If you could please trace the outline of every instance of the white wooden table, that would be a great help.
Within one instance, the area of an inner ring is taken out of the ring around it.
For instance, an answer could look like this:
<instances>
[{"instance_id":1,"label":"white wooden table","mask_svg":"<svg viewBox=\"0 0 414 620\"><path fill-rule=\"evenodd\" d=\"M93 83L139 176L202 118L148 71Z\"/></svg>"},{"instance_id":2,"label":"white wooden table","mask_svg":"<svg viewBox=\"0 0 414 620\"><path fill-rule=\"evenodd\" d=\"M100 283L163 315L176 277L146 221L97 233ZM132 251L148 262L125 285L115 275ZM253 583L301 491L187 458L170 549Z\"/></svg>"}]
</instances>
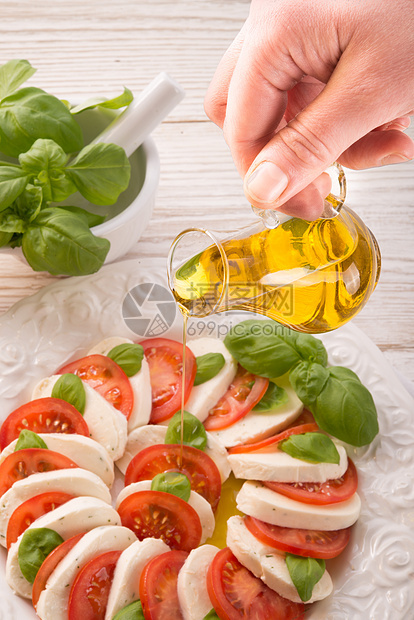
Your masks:
<instances>
[{"instance_id":1,"label":"white wooden table","mask_svg":"<svg viewBox=\"0 0 414 620\"><path fill-rule=\"evenodd\" d=\"M83 99L90 95L100 94L108 97L119 93L125 84L137 94L161 71L168 71L186 90L187 96L154 133L161 159L161 179L155 211L146 233L127 258L165 255L174 236L187 225L201 225L213 229L231 229L253 219L239 178L220 130L207 119L203 109L204 93L222 55L248 14L248 0L116 0L42 0L2 0L0 26L0 64L14 58L26 58L38 69L31 83L64 98ZM348 173L348 205L359 213L375 234L382 251L383 263L381 279L369 303L354 321L380 347L397 371L414 381L414 164L410 162L398 166ZM10 257L0 256L0 313L6 311L16 301L53 281L53 277L32 272L30 268Z\"/></svg>"}]
</instances>

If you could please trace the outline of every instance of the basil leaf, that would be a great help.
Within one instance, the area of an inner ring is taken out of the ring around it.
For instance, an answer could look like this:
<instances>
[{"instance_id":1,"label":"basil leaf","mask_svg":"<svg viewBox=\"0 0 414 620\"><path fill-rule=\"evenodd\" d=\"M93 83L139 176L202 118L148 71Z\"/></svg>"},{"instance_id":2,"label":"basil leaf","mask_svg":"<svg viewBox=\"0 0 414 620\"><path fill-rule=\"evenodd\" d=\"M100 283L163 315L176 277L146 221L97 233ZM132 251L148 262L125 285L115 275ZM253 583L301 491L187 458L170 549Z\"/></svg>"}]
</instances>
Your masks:
<instances>
[{"instance_id":1,"label":"basil leaf","mask_svg":"<svg viewBox=\"0 0 414 620\"><path fill-rule=\"evenodd\" d=\"M311 334L298 333L295 342L295 347L300 356L307 361L316 362L326 367L328 360L328 355L326 349L321 340L310 335Z\"/></svg>"},{"instance_id":2,"label":"basil leaf","mask_svg":"<svg viewBox=\"0 0 414 620\"><path fill-rule=\"evenodd\" d=\"M290 371L289 378L290 382L298 397L306 406L310 407L312 403L314 403L317 397L321 392L329 379L329 370L317 363L304 361L298 364Z\"/></svg>"},{"instance_id":3,"label":"basil leaf","mask_svg":"<svg viewBox=\"0 0 414 620\"><path fill-rule=\"evenodd\" d=\"M34 432L27 429L23 429L20 433L14 449L14 452L18 451L23 449L34 448L48 449L48 447L42 438Z\"/></svg>"},{"instance_id":4,"label":"basil leaf","mask_svg":"<svg viewBox=\"0 0 414 620\"><path fill-rule=\"evenodd\" d=\"M27 226L26 222L21 218L10 208L0 213L0 231L7 233L21 233L25 231Z\"/></svg>"},{"instance_id":5,"label":"basil leaf","mask_svg":"<svg viewBox=\"0 0 414 620\"><path fill-rule=\"evenodd\" d=\"M76 375L70 373L66 373L61 375L52 388L52 392L51 396L54 398L58 398L71 404L83 415L85 410L86 398L85 390L81 379Z\"/></svg>"},{"instance_id":6,"label":"basil leaf","mask_svg":"<svg viewBox=\"0 0 414 620\"><path fill-rule=\"evenodd\" d=\"M107 99L102 97L96 97L89 99L82 104L77 105L71 109L71 114L77 114L85 110L91 109L97 107L112 109L118 109L127 106L132 102L134 98L132 92L128 88L124 87L124 90L122 94L118 96L111 99Z\"/></svg>"},{"instance_id":7,"label":"basil leaf","mask_svg":"<svg viewBox=\"0 0 414 620\"><path fill-rule=\"evenodd\" d=\"M0 67L0 100L11 94L16 90L37 71L34 69L27 60L17 59L9 61Z\"/></svg>"},{"instance_id":8,"label":"basil leaf","mask_svg":"<svg viewBox=\"0 0 414 620\"><path fill-rule=\"evenodd\" d=\"M314 586L320 581L325 571L325 561L321 559L317 559L305 557L301 557L287 553L286 558L286 564L291 578L298 592L299 596L304 603L311 598Z\"/></svg>"},{"instance_id":9,"label":"basil leaf","mask_svg":"<svg viewBox=\"0 0 414 620\"><path fill-rule=\"evenodd\" d=\"M115 203L120 193L128 187L130 176L130 164L124 150L115 144L105 143L87 145L65 171L76 186L79 192L89 201L97 205L110 205Z\"/></svg>"},{"instance_id":10,"label":"basil leaf","mask_svg":"<svg viewBox=\"0 0 414 620\"><path fill-rule=\"evenodd\" d=\"M24 533L18 549L18 561L22 574L29 583L33 583L41 565L51 551L63 542L63 538L56 532L48 528L30 528Z\"/></svg>"},{"instance_id":11,"label":"basil leaf","mask_svg":"<svg viewBox=\"0 0 414 620\"><path fill-rule=\"evenodd\" d=\"M185 411L183 413L184 428L183 431L183 441L184 445L188 445L201 450L205 449L207 445L207 435L204 427L200 420L190 413ZM170 420L166 433L164 442L167 444L181 444L181 411L179 411Z\"/></svg>"},{"instance_id":12,"label":"basil leaf","mask_svg":"<svg viewBox=\"0 0 414 620\"><path fill-rule=\"evenodd\" d=\"M203 355L196 358L197 370L194 382L194 385L200 385L204 383L212 378L218 374L225 364L225 360L224 356L220 353L208 353Z\"/></svg>"},{"instance_id":13,"label":"basil leaf","mask_svg":"<svg viewBox=\"0 0 414 620\"><path fill-rule=\"evenodd\" d=\"M77 206L59 205L59 208L75 214L80 217L85 221L89 228L96 226L104 222L107 216L103 216L87 211L87 210Z\"/></svg>"},{"instance_id":14,"label":"basil leaf","mask_svg":"<svg viewBox=\"0 0 414 620\"><path fill-rule=\"evenodd\" d=\"M23 235L22 247L25 258L35 271L48 271L53 275L85 275L97 272L103 264L109 250L110 244L108 240L94 236L84 220L75 214L60 208L48 208L42 210Z\"/></svg>"},{"instance_id":15,"label":"basil leaf","mask_svg":"<svg viewBox=\"0 0 414 620\"><path fill-rule=\"evenodd\" d=\"M310 432L298 435L291 435L286 439L279 443L279 448L294 458L300 459L312 463L332 463L339 464L340 460L339 453L333 441L327 436L321 433L315 432Z\"/></svg>"},{"instance_id":16,"label":"basil leaf","mask_svg":"<svg viewBox=\"0 0 414 620\"><path fill-rule=\"evenodd\" d=\"M131 603L122 609L114 616L112 620L146 620L143 613L142 606L141 602L138 600Z\"/></svg>"},{"instance_id":17,"label":"basil leaf","mask_svg":"<svg viewBox=\"0 0 414 620\"><path fill-rule=\"evenodd\" d=\"M0 151L12 157L17 157L21 153L28 151L37 138L50 138L56 142L68 153L75 152L82 148L83 142L81 129L67 108L60 100L40 89L32 87L26 87L3 99L0 103Z\"/></svg>"},{"instance_id":18,"label":"basil leaf","mask_svg":"<svg viewBox=\"0 0 414 620\"><path fill-rule=\"evenodd\" d=\"M220 620L218 615L214 608L204 617L204 619L202 620Z\"/></svg>"},{"instance_id":19,"label":"basil leaf","mask_svg":"<svg viewBox=\"0 0 414 620\"><path fill-rule=\"evenodd\" d=\"M288 402L288 395L285 389L272 382L270 382L268 387L264 395L257 405L251 410L256 413L263 413L275 410L276 409L287 402Z\"/></svg>"},{"instance_id":20,"label":"basil leaf","mask_svg":"<svg viewBox=\"0 0 414 620\"><path fill-rule=\"evenodd\" d=\"M131 377L140 371L144 355L144 351L142 346L138 344L128 343L118 345L109 351L110 352L106 355L119 365L128 377Z\"/></svg>"},{"instance_id":21,"label":"basil leaf","mask_svg":"<svg viewBox=\"0 0 414 620\"><path fill-rule=\"evenodd\" d=\"M158 474L152 479L151 486L151 490L165 492L169 493L181 498L185 501L189 500L191 493L191 484L187 476L178 472L165 472Z\"/></svg>"},{"instance_id":22,"label":"basil leaf","mask_svg":"<svg viewBox=\"0 0 414 620\"><path fill-rule=\"evenodd\" d=\"M33 221L39 213L43 202L43 191L41 187L28 183L23 193L18 196L14 204L14 207L18 215L27 222Z\"/></svg>"},{"instance_id":23,"label":"basil leaf","mask_svg":"<svg viewBox=\"0 0 414 620\"><path fill-rule=\"evenodd\" d=\"M29 181L29 176L23 172L20 166L12 165L6 165L2 163L0 166L0 211L4 210L10 206L20 194L24 191L26 186Z\"/></svg>"},{"instance_id":24,"label":"basil leaf","mask_svg":"<svg viewBox=\"0 0 414 620\"><path fill-rule=\"evenodd\" d=\"M0 247L3 247L9 244L13 236L13 233L8 233L1 231L0 232Z\"/></svg>"}]
</instances>

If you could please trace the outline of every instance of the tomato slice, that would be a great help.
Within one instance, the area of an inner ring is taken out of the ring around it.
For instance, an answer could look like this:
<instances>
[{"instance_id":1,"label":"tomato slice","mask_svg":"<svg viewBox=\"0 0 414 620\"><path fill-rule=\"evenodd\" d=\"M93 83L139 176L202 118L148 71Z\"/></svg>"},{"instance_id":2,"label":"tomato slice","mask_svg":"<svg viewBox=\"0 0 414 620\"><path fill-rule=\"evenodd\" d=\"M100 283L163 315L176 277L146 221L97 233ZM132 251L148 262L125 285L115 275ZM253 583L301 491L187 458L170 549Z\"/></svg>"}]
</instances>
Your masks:
<instances>
[{"instance_id":1,"label":"tomato slice","mask_svg":"<svg viewBox=\"0 0 414 620\"><path fill-rule=\"evenodd\" d=\"M254 452L274 446L290 436L310 432L316 432L320 430L316 423L309 423L290 427L279 433L266 439L250 444L239 445L228 449L229 454L246 453Z\"/></svg>"},{"instance_id":2,"label":"tomato slice","mask_svg":"<svg viewBox=\"0 0 414 620\"><path fill-rule=\"evenodd\" d=\"M358 485L358 477L356 468L352 460L348 458L348 467L343 476L337 479L329 480L323 483L284 483L272 481L263 481L263 484L273 490L290 498L304 503L321 505L342 502L350 499L357 489Z\"/></svg>"},{"instance_id":3,"label":"tomato slice","mask_svg":"<svg viewBox=\"0 0 414 620\"><path fill-rule=\"evenodd\" d=\"M58 374L72 373L78 376L92 387L99 393L113 406L124 414L127 419L130 417L134 402L133 390L127 376L121 368L113 360L106 356L98 354L93 354L70 363L66 365L58 371Z\"/></svg>"},{"instance_id":4,"label":"tomato slice","mask_svg":"<svg viewBox=\"0 0 414 620\"><path fill-rule=\"evenodd\" d=\"M87 424L80 413L70 404L63 400L50 397L36 399L25 404L10 413L3 423L0 430L0 448L2 450L14 440L18 438L22 430L30 430L36 433L63 433L70 434L74 433L89 436L89 430Z\"/></svg>"},{"instance_id":5,"label":"tomato slice","mask_svg":"<svg viewBox=\"0 0 414 620\"><path fill-rule=\"evenodd\" d=\"M122 524L133 531L140 541L148 537L160 538L172 549L180 549L188 552L197 547L201 540L202 530L200 519L195 509L182 499L169 493L147 490L149 491L139 491L128 496L121 503L118 509Z\"/></svg>"},{"instance_id":6,"label":"tomato slice","mask_svg":"<svg viewBox=\"0 0 414 620\"><path fill-rule=\"evenodd\" d=\"M264 395L267 389L269 383L268 379L250 373L239 365L236 375L229 387L227 391L214 407L210 410L207 418L204 422L205 430L219 430L228 427L248 414Z\"/></svg>"},{"instance_id":7,"label":"tomato slice","mask_svg":"<svg viewBox=\"0 0 414 620\"><path fill-rule=\"evenodd\" d=\"M246 526L253 535L263 543L281 551L305 557L310 557L320 559L330 559L338 556L345 548L349 542L351 529L349 528L333 531L323 531L282 527L266 523L250 516L246 516L244 520Z\"/></svg>"},{"instance_id":8,"label":"tomato slice","mask_svg":"<svg viewBox=\"0 0 414 620\"><path fill-rule=\"evenodd\" d=\"M204 497L211 505L214 511L217 507L221 493L221 476L215 463L206 453L194 447L183 445L181 450L181 444L158 444L148 447L137 453L128 466L125 476L125 486L143 480L152 480L157 474L165 472L181 472L189 478L192 489Z\"/></svg>"},{"instance_id":9,"label":"tomato slice","mask_svg":"<svg viewBox=\"0 0 414 620\"><path fill-rule=\"evenodd\" d=\"M72 537L65 541L53 550L45 559L41 565L33 583L32 596L32 602L35 610L41 593L45 589L47 581L54 570L57 566L84 535L83 532Z\"/></svg>"},{"instance_id":10,"label":"tomato slice","mask_svg":"<svg viewBox=\"0 0 414 620\"><path fill-rule=\"evenodd\" d=\"M116 565L122 551L117 550L106 552L92 559L83 566L77 574L71 588L68 605L68 620L104 620L110 590Z\"/></svg>"},{"instance_id":11,"label":"tomato slice","mask_svg":"<svg viewBox=\"0 0 414 620\"><path fill-rule=\"evenodd\" d=\"M55 492L49 492L37 495L25 501L17 508L12 513L8 522L6 538L8 549L18 538L36 519L62 505L75 497L64 492Z\"/></svg>"},{"instance_id":12,"label":"tomato slice","mask_svg":"<svg viewBox=\"0 0 414 620\"><path fill-rule=\"evenodd\" d=\"M144 568L141 575L139 587L139 595L146 620L180 620L183 618L178 598L177 587L178 574L185 561L188 556L187 552L180 550L172 550L158 556L149 561Z\"/></svg>"},{"instance_id":13,"label":"tomato slice","mask_svg":"<svg viewBox=\"0 0 414 620\"><path fill-rule=\"evenodd\" d=\"M207 585L209 596L215 609L221 620L263 619L286 620L304 620L304 605L300 603L294 603L282 597L256 577L238 561L229 548L224 548L217 553L210 566L207 575Z\"/></svg>"},{"instance_id":14,"label":"tomato slice","mask_svg":"<svg viewBox=\"0 0 414 620\"><path fill-rule=\"evenodd\" d=\"M161 338L154 338L139 343L143 346L146 359L149 365L152 394L152 409L149 423L156 424L162 422L172 417L181 408L182 390L183 345L177 341ZM184 395L184 403L188 400L194 382L196 371L196 358L190 349L186 346L186 361Z\"/></svg>"},{"instance_id":15,"label":"tomato slice","mask_svg":"<svg viewBox=\"0 0 414 620\"><path fill-rule=\"evenodd\" d=\"M14 452L7 456L0 466L0 497L17 481L25 478L35 473L45 472L55 470L73 468L78 468L77 464L69 458L61 454L48 449L38 448L28 448Z\"/></svg>"}]
</instances>

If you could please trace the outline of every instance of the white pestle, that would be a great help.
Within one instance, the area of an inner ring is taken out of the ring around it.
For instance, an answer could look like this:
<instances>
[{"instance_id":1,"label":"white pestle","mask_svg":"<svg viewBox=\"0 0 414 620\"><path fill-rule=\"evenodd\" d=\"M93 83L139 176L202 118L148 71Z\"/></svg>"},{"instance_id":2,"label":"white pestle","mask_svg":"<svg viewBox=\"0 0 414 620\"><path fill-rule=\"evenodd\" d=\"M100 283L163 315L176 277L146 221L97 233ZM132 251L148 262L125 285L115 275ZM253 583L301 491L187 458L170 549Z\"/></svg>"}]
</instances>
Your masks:
<instances>
[{"instance_id":1,"label":"white pestle","mask_svg":"<svg viewBox=\"0 0 414 620\"><path fill-rule=\"evenodd\" d=\"M165 72L161 72L122 113L117 116L104 131L93 140L91 144L102 143L113 143L121 146L129 157L143 142L176 105L183 99L186 91Z\"/></svg>"}]
</instances>

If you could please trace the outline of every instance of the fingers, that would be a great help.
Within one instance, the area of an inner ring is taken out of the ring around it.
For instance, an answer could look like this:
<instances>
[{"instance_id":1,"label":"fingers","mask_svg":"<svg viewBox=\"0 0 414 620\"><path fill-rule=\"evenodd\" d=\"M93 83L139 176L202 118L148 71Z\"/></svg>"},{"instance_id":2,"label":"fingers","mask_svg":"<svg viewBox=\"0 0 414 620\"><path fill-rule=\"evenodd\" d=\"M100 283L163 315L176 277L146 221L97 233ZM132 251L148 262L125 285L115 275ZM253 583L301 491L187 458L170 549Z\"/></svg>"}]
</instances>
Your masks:
<instances>
[{"instance_id":1,"label":"fingers","mask_svg":"<svg viewBox=\"0 0 414 620\"><path fill-rule=\"evenodd\" d=\"M340 156L339 161L342 165L352 169L362 169L406 161L414 158L414 143L409 136L394 128L401 125L394 122L389 125L390 129L385 129L371 132L357 141L352 145Z\"/></svg>"}]
</instances>

